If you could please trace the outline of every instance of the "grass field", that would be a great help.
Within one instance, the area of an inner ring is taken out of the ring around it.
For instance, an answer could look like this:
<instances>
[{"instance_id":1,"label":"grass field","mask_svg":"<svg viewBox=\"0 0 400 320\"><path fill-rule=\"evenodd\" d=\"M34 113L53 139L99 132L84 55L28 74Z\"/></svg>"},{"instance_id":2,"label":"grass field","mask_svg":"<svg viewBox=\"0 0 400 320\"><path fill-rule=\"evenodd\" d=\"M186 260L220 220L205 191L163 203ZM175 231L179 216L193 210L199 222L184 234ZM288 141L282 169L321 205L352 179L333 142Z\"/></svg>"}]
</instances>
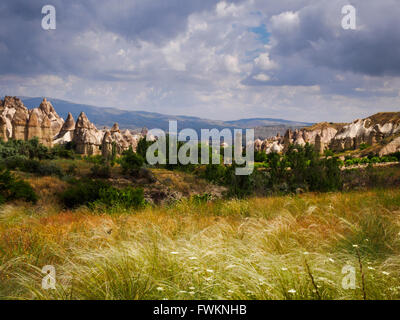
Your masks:
<instances>
[{"instance_id":1,"label":"grass field","mask_svg":"<svg viewBox=\"0 0 400 320\"><path fill-rule=\"evenodd\" d=\"M364 299L400 299L400 190L392 189L260 198L244 200L218 200L206 203L182 200L170 206L148 207L140 211L117 214L98 214L83 208L73 211L62 211L53 203L52 194L62 187L57 178L37 178L33 183L40 192L42 201L36 206L16 203L2 207L0 215L0 299ZM41 286L43 275L40 270L46 265L53 265L56 269L56 289L44 290ZM356 289L344 289L342 269L347 265L355 268Z\"/></svg>"}]
</instances>

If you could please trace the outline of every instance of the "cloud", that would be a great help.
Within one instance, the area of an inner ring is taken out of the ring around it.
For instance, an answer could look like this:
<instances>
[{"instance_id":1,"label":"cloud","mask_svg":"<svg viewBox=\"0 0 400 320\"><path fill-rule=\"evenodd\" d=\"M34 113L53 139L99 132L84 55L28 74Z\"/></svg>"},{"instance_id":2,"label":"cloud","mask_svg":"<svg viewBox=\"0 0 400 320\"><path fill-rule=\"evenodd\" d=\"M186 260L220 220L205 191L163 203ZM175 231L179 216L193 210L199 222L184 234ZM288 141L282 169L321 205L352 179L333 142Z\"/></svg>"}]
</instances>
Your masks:
<instances>
[{"instance_id":1,"label":"cloud","mask_svg":"<svg viewBox=\"0 0 400 320\"><path fill-rule=\"evenodd\" d=\"M260 54L254 61L256 66L263 70L268 70L275 69L278 67L277 63L276 63L270 59L270 56L268 52L267 52Z\"/></svg>"},{"instance_id":2,"label":"cloud","mask_svg":"<svg viewBox=\"0 0 400 320\"><path fill-rule=\"evenodd\" d=\"M57 11L57 31L45 31L41 29L41 9L48 1L4 0L0 4L0 94L7 94L55 97L84 103L177 114L186 114L220 119L271 116L308 121L329 120L348 121L355 117L378 111L398 109L399 102L400 52L400 8L395 0L383 0L376 2L357 0L351 1L357 10L357 30L343 30L341 26L341 7L349 2L342 0L283 0L279 1L249 0L216 1L212 0L123 0L51 1Z\"/></svg>"},{"instance_id":3,"label":"cloud","mask_svg":"<svg viewBox=\"0 0 400 320\"><path fill-rule=\"evenodd\" d=\"M291 32L297 28L298 28L300 23L299 14L298 12L294 12L288 11L282 13L278 15L272 16L271 20L271 29L277 31L285 33Z\"/></svg>"},{"instance_id":4,"label":"cloud","mask_svg":"<svg viewBox=\"0 0 400 320\"><path fill-rule=\"evenodd\" d=\"M268 75L264 74L260 73L262 74L258 74L253 77L256 80L260 81L265 82L270 80L270 77Z\"/></svg>"}]
</instances>

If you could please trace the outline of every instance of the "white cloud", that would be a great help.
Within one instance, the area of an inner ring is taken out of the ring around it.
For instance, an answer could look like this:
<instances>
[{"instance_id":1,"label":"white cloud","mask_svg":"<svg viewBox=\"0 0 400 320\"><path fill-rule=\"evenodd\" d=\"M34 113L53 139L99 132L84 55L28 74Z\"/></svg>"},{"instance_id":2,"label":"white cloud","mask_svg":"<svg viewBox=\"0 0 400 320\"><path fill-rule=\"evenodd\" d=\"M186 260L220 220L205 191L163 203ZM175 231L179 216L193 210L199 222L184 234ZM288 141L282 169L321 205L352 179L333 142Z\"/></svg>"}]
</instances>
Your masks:
<instances>
[{"instance_id":1,"label":"white cloud","mask_svg":"<svg viewBox=\"0 0 400 320\"><path fill-rule=\"evenodd\" d=\"M223 17L230 15L235 17L236 16L238 15L238 7L234 4L229 4L224 1L220 1L216 6L216 11L218 16Z\"/></svg>"},{"instance_id":2,"label":"white cloud","mask_svg":"<svg viewBox=\"0 0 400 320\"><path fill-rule=\"evenodd\" d=\"M298 26L300 22L299 13L297 12L288 11L271 17L271 25L274 30L279 30L282 32L288 32L293 30Z\"/></svg>"},{"instance_id":3,"label":"white cloud","mask_svg":"<svg viewBox=\"0 0 400 320\"><path fill-rule=\"evenodd\" d=\"M240 73L239 61L237 57L235 56L230 55L226 55L224 58L224 61L226 69L230 72L235 73Z\"/></svg>"},{"instance_id":4,"label":"white cloud","mask_svg":"<svg viewBox=\"0 0 400 320\"><path fill-rule=\"evenodd\" d=\"M268 70L275 69L278 67L277 63L276 63L270 59L269 53L262 53L264 54L260 54L254 61L256 66L263 70Z\"/></svg>"},{"instance_id":5,"label":"white cloud","mask_svg":"<svg viewBox=\"0 0 400 320\"><path fill-rule=\"evenodd\" d=\"M260 73L262 74L258 74L253 77L254 79L259 81L266 82L270 80L270 77L268 75L264 74Z\"/></svg>"}]
</instances>

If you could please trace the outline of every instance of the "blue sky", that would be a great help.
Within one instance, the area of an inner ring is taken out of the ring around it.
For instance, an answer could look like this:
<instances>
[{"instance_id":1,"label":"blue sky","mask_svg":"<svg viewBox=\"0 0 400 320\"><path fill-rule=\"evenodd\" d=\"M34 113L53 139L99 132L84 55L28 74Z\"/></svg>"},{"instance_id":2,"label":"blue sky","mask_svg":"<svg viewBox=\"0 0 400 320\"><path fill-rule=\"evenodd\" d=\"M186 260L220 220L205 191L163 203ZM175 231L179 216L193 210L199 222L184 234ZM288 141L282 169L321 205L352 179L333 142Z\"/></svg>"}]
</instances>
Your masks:
<instances>
[{"instance_id":1,"label":"blue sky","mask_svg":"<svg viewBox=\"0 0 400 320\"><path fill-rule=\"evenodd\" d=\"M268 44L270 42L270 38L271 34L267 31L267 26L264 24L262 24L256 27L249 28L250 31L257 35L257 39L264 44Z\"/></svg>"},{"instance_id":2,"label":"blue sky","mask_svg":"<svg viewBox=\"0 0 400 320\"><path fill-rule=\"evenodd\" d=\"M345 0L281 0L277 1L251 0L218 1L212 0L82 0L2 0L0 4L0 95L47 96L81 103L171 114L183 114L225 120L259 117L282 118L307 122L328 121L349 121L381 111L398 111L400 96L400 7L397 0L351 0L357 11L357 30L344 30L341 26L341 8L349 2ZM57 29L46 31L41 28L42 5L54 4L57 14Z\"/></svg>"}]
</instances>

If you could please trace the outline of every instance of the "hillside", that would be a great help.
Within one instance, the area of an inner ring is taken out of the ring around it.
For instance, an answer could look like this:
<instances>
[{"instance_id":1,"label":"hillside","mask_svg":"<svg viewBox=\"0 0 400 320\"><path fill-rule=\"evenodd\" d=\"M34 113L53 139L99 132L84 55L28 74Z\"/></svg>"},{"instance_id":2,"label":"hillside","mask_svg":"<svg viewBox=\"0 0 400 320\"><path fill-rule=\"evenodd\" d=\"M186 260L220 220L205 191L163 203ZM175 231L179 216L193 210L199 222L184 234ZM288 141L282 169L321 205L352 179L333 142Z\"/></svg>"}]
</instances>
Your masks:
<instances>
[{"instance_id":1,"label":"hillside","mask_svg":"<svg viewBox=\"0 0 400 320\"><path fill-rule=\"evenodd\" d=\"M121 129L140 129L144 127L150 128L159 128L164 130L168 130L168 121L177 119L179 128L192 128L199 132L202 129L208 129L217 128L217 129L230 128L229 129L262 127L267 129L258 130L260 138L267 138L274 135L278 132L284 131L288 128L294 128L307 126L311 123L290 121L281 119L265 118L242 119L234 121L224 121L205 119L195 117L175 115L170 115L141 111L130 111L107 107L100 107L83 104L78 104L63 100L48 98L52 103L56 111L61 117L65 119L70 111L75 119L83 111L87 116L98 128L107 127L112 127L114 123L118 123ZM26 97L21 97L21 99L28 108L35 108L42 102L43 98L39 97L32 98Z\"/></svg>"}]
</instances>

